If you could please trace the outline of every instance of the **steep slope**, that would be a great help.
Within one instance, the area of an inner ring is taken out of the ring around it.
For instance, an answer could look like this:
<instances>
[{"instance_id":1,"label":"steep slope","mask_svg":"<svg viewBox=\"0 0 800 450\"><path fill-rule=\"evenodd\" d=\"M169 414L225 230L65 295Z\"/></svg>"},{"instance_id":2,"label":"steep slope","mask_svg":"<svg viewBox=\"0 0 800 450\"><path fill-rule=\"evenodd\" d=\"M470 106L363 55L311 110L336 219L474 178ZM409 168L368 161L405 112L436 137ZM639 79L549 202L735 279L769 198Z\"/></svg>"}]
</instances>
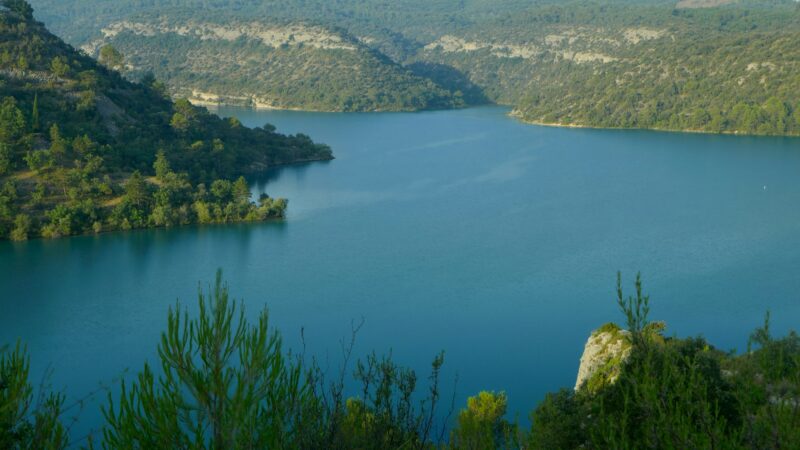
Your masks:
<instances>
[{"instance_id":1,"label":"steep slope","mask_svg":"<svg viewBox=\"0 0 800 450\"><path fill-rule=\"evenodd\" d=\"M332 158L330 149L302 135L286 136L275 133L273 127L247 129L234 119L221 119L183 101L173 103L164 95L163 86L150 77L141 84L132 83L61 41L33 19L31 7L23 0L2 0L0 10L0 188L0 238L22 239L40 235L51 237L94 231L205 222L253 220L282 216L285 203L265 199L259 204L251 204L245 180L232 183L235 178L279 164Z\"/></svg>"},{"instance_id":2,"label":"steep slope","mask_svg":"<svg viewBox=\"0 0 800 450\"><path fill-rule=\"evenodd\" d=\"M800 86L796 76L800 33L800 3L793 0L680 1L676 0L508 0L501 2L490 0L304 0L157 0L147 4L154 11L165 11L166 5L195 6L193 18L206 18L227 10L240 17L271 17L295 22L305 20L346 29L363 43L386 54L415 73L456 94L468 104L490 101L513 106L518 117L530 122L576 126L640 128L733 133L791 135L800 133L797 110ZM93 0L81 5L62 5L52 0L36 0L53 7L51 18L70 34L81 29L68 21L94 21L96 34L114 15L129 17L130 11L141 11L145 4L131 0L120 0L118 9L108 8L108 0ZM92 14L87 5L95 5L99 11Z\"/></svg>"},{"instance_id":3,"label":"steep slope","mask_svg":"<svg viewBox=\"0 0 800 450\"><path fill-rule=\"evenodd\" d=\"M692 131L779 135L800 135L800 80L796 76L800 59L800 13L794 3L772 2L770 6L761 2L752 9L734 5L720 8L677 10L660 6L618 6L611 8L590 4L536 8L528 12L478 25L471 29L441 36L424 46L414 58L418 62L454 68L482 89L491 100L515 106L515 115L529 122L576 126L664 129Z\"/></svg>"},{"instance_id":4,"label":"steep slope","mask_svg":"<svg viewBox=\"0 0 800 450\"><path fill-rule=\"evenodd\" d=\"M141 16L113 23L102 29L102 37L83 46L84 50L95 55L104 44L111 44L126 56L128 64L127 76L137 78L150 71L166 83L172 94L198 102L236 104L261 107L332 111L406 111L463 107L463 102L429 80L417 76L341 30L300 23L282 23L263 21L247 21L234 17L215 17L213 21L196 19L180 9L155 17Z\"/></svg>"}]
</instances>

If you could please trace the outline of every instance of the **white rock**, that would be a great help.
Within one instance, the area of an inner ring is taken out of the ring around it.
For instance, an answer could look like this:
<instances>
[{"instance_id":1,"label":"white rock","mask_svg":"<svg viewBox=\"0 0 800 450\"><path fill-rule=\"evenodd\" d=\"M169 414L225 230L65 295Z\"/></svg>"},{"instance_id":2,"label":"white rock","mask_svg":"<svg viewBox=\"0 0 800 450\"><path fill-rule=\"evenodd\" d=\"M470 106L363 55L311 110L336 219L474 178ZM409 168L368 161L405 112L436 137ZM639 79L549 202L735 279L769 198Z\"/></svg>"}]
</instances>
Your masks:
<instances>
[{"instance_id":1,"label":"white rock","mask_svg":"<svg viewBox=\"0 0 800 450\"><path fill-rule=\"evenodd\" d=\"M619 377L620 369L619 365L609 368L608 363L612 360L624 361L629 356L631 348L630 333L626 330L621 329L615 325L609 324L593 332L587 341L580 361L580 365L574 390L579 390L585 382L595 375L600 369L609 371L602 376L608 377L608 382L613 383Z\"/></svg>"}]
</instances>

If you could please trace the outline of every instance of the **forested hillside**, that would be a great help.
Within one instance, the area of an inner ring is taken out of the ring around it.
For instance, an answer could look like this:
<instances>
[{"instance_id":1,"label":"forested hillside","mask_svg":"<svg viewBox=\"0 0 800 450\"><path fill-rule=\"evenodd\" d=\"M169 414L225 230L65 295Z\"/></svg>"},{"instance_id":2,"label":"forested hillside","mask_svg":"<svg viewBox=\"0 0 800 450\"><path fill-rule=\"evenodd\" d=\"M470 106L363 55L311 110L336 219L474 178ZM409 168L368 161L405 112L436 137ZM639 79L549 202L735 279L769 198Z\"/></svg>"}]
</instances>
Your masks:
<instances>
[{"instance_id":1,"label":"forested hillside","mask_svg":"<svg viewBox=\"0 0 800 450\"><path fill-rule=\"evenodd\" d=\"M31 7L23 0L2 0L0 10L0 208L0 238L23 239L36 236L55 237L89 232L157 226L264 219L283 216L287 201L265 197L252 204L248 187L242 175L261 171L273 165L332 158L329 147L313 143L306 135L286 136L275 133L272 126L248 130L235 119L222 119L181 99L173 103L165 94L163 85L149 76L141 84L128 82L120 74L79 53L46 30L43 25L33 20ZM112 56L107 56L106 65L119 64Z\"/></svg>"},{"instance_id":2,"label":"forested hillside","mask_svg":"<svg viewBox=\"0 0 800 450\"><path fill-rule=\"evenodd\" d=\"M151 15L166 11L184 21L207 21L209 17L225 15L230 25L256 19L265 23L312 23L344 29L359 41L455 95L452 100L428 93L431 107L492 102L513 106L515 115L526 121L549 124L604 127L643 128L734 133L789 135L800 134L797 109L800 90L797 67L800 30L800 5L792 0L681 1L673 0L573 0L566 1L412 0L311 0L300 2L289 0L155 0L151 2L94 0L75 2L35 1L48 8L42 15L75 44L90 44L103 36L102 30L142 12ZM134 64L163 68L161 73L176 80L175 84L212 83L240 86L250 77L214 78L185 55L208 45L177 38L163 39L165 48L158 60L140 61L133 57ZM304 95L309 84L295 78L310 51L290 47L271 54L269 61L288 70L269 69L271 81L253 82L265 86L274 84L298 105L321 101ZM389 70L375 86L370 102L399 81L402 92L404 76L393 80ZM349 64L333 54L325 67L335 74ZM120 45L134 52L147 38L120 39ZM241 47L232 58L244 61L253 54ZM186 69L202 74L196 80L179 73ZM231 67L244 66L228 58ZM319 95L332 95L327 87ZM320 87L342 85L319 83Z\"/></svg>"},{"instance_id":3,"label":"forested hillside","mask_svg":"<svg viewBox=\"0 0 800 450\"><path fill-rule=\"evenodd\" d=\"M800 79L797 75L800 49L796 44L800 35L799 15L794 4L771 8L738 9L730 8L678 10L647 6L617 6L610 8L576 2L572 5L543 8L481 25L471 30L443 36L428 44L414 59L421 63L452 67L464 73L493 100L514 106L517 117L538 123L606 127L643 128L760 134L800 134Z\"/></svg>"},{"instance_id":4,"label":"forested hillside","mask_svg":"<svg viewBox=\"0 0 800 450\"><path fill-rule=\"evenodd\" d=\"M253 21L233 16L217 15L206 21L184 10L169 10L156 16L140 15L124 21L115 22L101 29L103 36L83 46L86 52L96 56L104 45L112 45L126 56L126 76L136 79L151 71L169 87L172 94L188 98L196 103L220 103L272 108L332 111L408 111L451 108L463 105L463 100L424 78L415 75L376 50L370 48L343 30L296 22Z\"/></svg>"},{"instance_id":5,"label":"forested hillside","mask_svg":"<svg viewBox=\"0 0 800 450\"><path fill-rule=\"evenodd\" d=\"M456 108L466 105L461 92L443 88L424 76L416 75L384 53L395 47L394 40L403 41L402 36L380 26L380 36L393 38L378 40L349 26L351 21L328 20L331 14L339 15L338 6L330 2L310 2L298 7L289 2L157 0L151 2L94 0L73 2L34 1L41 13L40 18L71 43L92 52L97 50L103 43L112 44L123 52L131 66L129 77L135 79L143 72L151 71L164 80L171 94L190 97L197 103L216 103L331 111L407 111ZM329 45L333 39L341 45Z\"/></svg>"}]
</instances>

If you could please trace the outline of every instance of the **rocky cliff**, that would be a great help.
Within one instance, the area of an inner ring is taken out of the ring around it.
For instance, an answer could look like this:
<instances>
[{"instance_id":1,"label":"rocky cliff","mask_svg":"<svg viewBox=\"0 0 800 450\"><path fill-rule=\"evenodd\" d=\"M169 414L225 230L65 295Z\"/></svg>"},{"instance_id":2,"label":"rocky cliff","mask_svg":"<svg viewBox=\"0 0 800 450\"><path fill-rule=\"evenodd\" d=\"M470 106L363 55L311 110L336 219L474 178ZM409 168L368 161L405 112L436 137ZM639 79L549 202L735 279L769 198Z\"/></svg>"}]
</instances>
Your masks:
<instances>
[{"instance_id":1,"label":"rocky cliff","mask_svg":"<svg viewBox=\"0 0 800 450\"><path fill-rule=\"evenodd\" d=\"M576 391L583 388L593 392L605 385L614 383L620 374L622 364L630 354L631 348L630 333L613 323L609 323L594 331L586 342L583 354L580 361L580 365L575 386Z\"/></svg>"},{"instance_id":2,"label":"rocky cliff","mask_svg":"<svg viewBox=\"0 0 800 450\"><path fill-rule=\"evenodd\" d=\"M343 29L301 22L284 22L263 18L256 20L222 16L201 20L184 11L166 15L141 15L134 19L113 22L101 30L102 36L82 46L82 51L95 56L104 45L111 44L126 56L126 77L137 79L150 72L165 83L174 96L187 98L198 104L231 104L265 108L296 109L323 111L412 111L430 109L445 109L464 106L461 98L425 77L419 76L370 47Z\"/></svg>"}]
</instances>

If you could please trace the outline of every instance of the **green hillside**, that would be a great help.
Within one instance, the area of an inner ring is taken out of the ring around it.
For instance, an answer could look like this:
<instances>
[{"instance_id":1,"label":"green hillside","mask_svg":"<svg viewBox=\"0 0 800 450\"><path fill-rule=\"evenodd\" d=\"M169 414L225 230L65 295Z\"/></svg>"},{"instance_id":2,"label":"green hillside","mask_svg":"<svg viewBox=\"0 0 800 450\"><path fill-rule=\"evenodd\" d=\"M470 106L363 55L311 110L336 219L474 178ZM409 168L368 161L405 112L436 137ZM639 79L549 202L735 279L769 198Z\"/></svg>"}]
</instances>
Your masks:
<instances>
[{"instance_id":1,"label":"green hillside","mask_svg":"<svg viewBox=\"0 0 800 450\"><path fill-rule=\"evenodd\" d=\"M798 12L793 5L749 9L732 6L723 8L680 10L655 6L614 6L576 4L542 8L480 25L474 29L442 36L430 43L413 58L417 61L455 68L480 87L494 101L514 106L516 115L525 120L539 123L601 127L639 128L777 135L800 135L800 80L798 73L800 25Z\"/></svg>"},{"instance_id":2,"label":"green hillside","mask_svg":"<svg viewBox=\"0 0 800 450\"><path fill-rule=\"evenodd\" d=\"M171 10L156 16L140 16L110 24L102 30L103 36L82 47L95 56L103 45L111 44L126 56L127 68L126 75L135 79L150 71L167 85L172 94L189 98L196 103L221 103L273 108L333 111L412 111L430 109L443 109L463 106L463 100L424 78L418 76L341 30L298 22L251 21L235 17L214 17L213 21L205 20L183 10Z\"/></svg>"},{"instance_id":3,"label":"green hillside","mask_svg":"<svg viewBox=\"0 0 800 450\"><path fill-rule=\"evenodd\" d=\"M157 0L149 2L94 0L76 3L36 0L49 8L42 15L75 43L90 43L102 36L102 29L148 10L150 15L167 14L172 19L171 7L181 7L185 12L181 19L205 20L222 15L228 23L239 23L243 18L298 23L307 21L341 29L420 76L457 95L455 103L474 104L488 101L513 106L515 115L526 121L546 124L777 135L800 135L797 110L800 97L797 62L800 31L800 5L792 0L679 1L675 0L493 1L487 0L338 0L334 1L246 0ZM299 67L306 67L307 51L274 52L268 59L284 69L272 68L273 83L286 85L280 88L303 105L322 101L313 96L336 96L341 84L317 84L317 93L303 96L311 85L295 78ZM204 69L186 61L185 53L195 54L193 45L181 39L166 39L165 50L145 66L161 66L165 76L172 76L185 86L192 86L192 71L204 80L212 78ZM241 86L261 83L256 75L214 81ZM243 61L254 54L241 45L225 63L237 67L233 58ZM381 73L378 93L398 82ZM330 69L342 70L341 56L331 56ZM141 38L121 45L137 54L135 45L144 45ZM155 42L146 47L155 53Z\"/></svg>"},{"instance_id":4,"label":"green hillside","mask_svg":"<svg viewBox=\"0 0 800 450\"><path fill-rule=\"evenodd\" d=\"M253 204L243 175L259 172L273 165L332 158L329 147L314 143L305 135L286 136L275 133L272 126L248 130L235 119L221 119L182 100L174 103L165 96L163 85L149 77L140 84L130 83L118 73L75 51L33 20L29 4L19 0L4 0L0 12L0 189L0 238L24 239L37 236L52 237L109 230L199 223L257 220L283 216L287 201L264 198Z\"/></svg>"}]
</instances>

